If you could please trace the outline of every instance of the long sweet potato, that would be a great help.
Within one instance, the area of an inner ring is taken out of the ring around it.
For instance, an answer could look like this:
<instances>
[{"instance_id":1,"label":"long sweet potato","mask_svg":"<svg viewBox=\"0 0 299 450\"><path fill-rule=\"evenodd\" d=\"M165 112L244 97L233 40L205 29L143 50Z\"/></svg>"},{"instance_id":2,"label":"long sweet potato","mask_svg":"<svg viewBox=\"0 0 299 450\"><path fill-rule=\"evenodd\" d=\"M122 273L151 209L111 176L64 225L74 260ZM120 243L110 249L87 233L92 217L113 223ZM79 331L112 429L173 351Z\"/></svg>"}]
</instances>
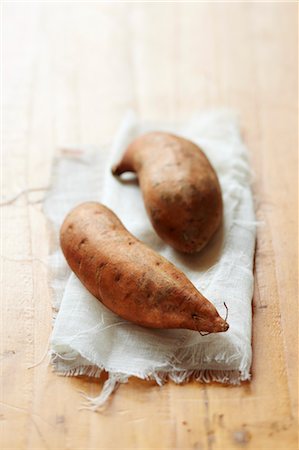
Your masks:
<instances>
[{"instance_id":1,"label":"long sweet potato","mask_svg":"<svg viewBox=\"0 0 299 450\"><path fill-rule=\"evenodd\" d=\"M175 266L141 242L128 232L114 213L106 207L98 203L92 202L81 204L69 213L62 226L60 236L62 249L69 265L87 289L109 309L125 319L147 327L162 328L183 328L200 331L213 332L226 331L229 326L219 315L215 308Z\"/></svg>"},{"instance_id":2,"label":"long sweet potato","mask_svg":"<svg viewBox=\"0 0 299 450\"><path fill-rule=\"evenodd\" d=\"M162 132L151 132L135 139L126 150L120 162L112 168L112 172L116 177L128 171L137 173L146 209L153 226L159 236L177 250L188 253L198 252L207 244L220 225L222 218L222 202L221 189L216 173L205 155L198 146L186 139L170 134Z\"/></svg>"}]
</instances>

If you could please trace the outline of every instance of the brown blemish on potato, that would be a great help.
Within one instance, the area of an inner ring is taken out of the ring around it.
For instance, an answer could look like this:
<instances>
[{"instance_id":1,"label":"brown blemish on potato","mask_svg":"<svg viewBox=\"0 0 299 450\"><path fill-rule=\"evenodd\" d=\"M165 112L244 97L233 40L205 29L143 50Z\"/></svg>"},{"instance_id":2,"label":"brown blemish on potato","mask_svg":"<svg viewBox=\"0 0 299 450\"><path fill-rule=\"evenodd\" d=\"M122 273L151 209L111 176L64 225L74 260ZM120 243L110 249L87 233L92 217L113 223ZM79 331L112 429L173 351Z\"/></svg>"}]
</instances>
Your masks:
<instances>
[{"instance_id":1,"label":"brown blemish on potato","mask_svg":"<svg viewBox=\"0 0 299 450\"><path fill-rule=\"evenodd\" d=\"M84 245L87 241L87 238L83 238L79 243L78 248L79 250L83 244Z\"/></svg>"}]
</instances>

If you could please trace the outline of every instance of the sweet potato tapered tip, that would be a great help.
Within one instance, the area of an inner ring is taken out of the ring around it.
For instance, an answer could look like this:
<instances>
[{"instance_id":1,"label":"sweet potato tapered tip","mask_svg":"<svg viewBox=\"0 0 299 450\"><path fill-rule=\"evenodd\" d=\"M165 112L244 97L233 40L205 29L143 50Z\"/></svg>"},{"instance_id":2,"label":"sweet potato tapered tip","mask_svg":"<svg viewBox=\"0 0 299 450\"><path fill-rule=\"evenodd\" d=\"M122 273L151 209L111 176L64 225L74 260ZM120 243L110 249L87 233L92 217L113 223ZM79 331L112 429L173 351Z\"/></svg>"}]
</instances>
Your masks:
<instances>
[{"instance_id":1,"label":"sweet potato tapered tip","mask_svg":"<svg viewBox=\"0 0 299 450\"><path fill-rule=\"evenodd\" d=\"M221 318L217 318L215 321L215 328L216 328L218 332L224 332L228 330L229 329L229 325L225 320Z\"/></svg>"},{"instance_id":2,"label":"sweet potato tapered tip","mask_svg":"<svg viewBox=\"0 0 299 450\"><path fill-rule=\"evenodd\" d=\"M111 171L112 175L117 176L119 176L118 169L118 165L116 164L112 166Z\"/></svg>"}]
</instances>

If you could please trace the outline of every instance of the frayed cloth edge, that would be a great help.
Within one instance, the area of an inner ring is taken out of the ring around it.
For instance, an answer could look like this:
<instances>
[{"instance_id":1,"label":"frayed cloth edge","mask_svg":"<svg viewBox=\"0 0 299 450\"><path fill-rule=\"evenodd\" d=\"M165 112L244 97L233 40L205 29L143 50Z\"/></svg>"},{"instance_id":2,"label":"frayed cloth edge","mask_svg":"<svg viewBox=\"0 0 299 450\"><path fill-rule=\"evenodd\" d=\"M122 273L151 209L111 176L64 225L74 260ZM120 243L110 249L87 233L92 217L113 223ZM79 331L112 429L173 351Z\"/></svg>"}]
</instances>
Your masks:
<instances>
[{"instance_id":1,"label":"frayed cloth edge","mask_svg":"<svg viewBox=\"0 0 299 450\"><path fill-rule=\"evenodd\" d=\"M156 371L151 373L135 375L133 376L143 380L154 381L160 386L170 380L177 384L181 384L193 381L204 383L216 382L227 385L238 386L244 381L249 381L251 377L249 371L242 372L238 370L193 369L191 370ZM97 378L101 376L102 372L108 373L108 378L104 383L99 395L94 397L87 396L83 391L81 393L86 402L78 409L85 409L100 412L104 409L112 395L121 384L127 383L132 376L127 374L114 372L108 372L103 368L95 366L79 366L75 368L63 370L58 368L52 359L52 364L53 370L62 376L87 376Z\"/></svg>"}]
</instances>

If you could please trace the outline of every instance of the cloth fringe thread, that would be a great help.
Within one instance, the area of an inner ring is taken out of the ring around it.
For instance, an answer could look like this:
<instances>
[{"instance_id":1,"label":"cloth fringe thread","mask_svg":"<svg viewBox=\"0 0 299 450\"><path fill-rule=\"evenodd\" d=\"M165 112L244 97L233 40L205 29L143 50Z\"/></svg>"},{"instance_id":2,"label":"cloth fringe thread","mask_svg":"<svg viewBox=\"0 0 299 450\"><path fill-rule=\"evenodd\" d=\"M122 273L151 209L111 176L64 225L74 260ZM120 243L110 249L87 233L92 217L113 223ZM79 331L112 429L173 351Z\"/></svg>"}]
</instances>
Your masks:
<instances>
[{"instance_id":1,"label":"cloth fringe thread","mask_svg":"<svg viewBox=\"0 0 299 450\"><path fill-rule=\"evenodd\" d=\"M240 385L241 381L250 380L250 372L241 374L240 370L204 370L195 370L173 371L167 372L157 371L147 375L138 377L145 380L154 380L161 387L166 381L170 380L177 384L182 384L191 381L195 381L205 383L217 382L225 384L235 385ZM128 382L129 376L125 374L112 372L108 372L108 378L104 383L101 391L99 395L94 397L89 396L81 392L86 401L80 409L85 409L93 411L101 412L107 404L111 396L121 384ZM61 376L86 376L99 378L104 370L104 369L94 366L81 366L65 371L59 371L53 367Z\"/></svg>"}]
</instances>

